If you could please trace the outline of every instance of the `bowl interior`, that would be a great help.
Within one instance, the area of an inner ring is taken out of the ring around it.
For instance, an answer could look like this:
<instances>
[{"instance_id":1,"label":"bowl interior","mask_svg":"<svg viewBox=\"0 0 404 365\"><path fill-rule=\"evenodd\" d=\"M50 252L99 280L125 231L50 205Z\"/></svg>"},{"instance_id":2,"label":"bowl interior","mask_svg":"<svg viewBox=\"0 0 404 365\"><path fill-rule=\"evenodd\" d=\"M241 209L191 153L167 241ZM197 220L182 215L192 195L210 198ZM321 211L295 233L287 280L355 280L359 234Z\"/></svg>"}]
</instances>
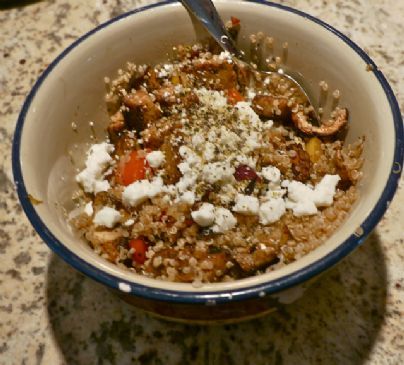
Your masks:
<instances>
[{"instance_id":1,"label":"bowl interior","mask_svg":"<svg viewBox=\"0 0 404 365\"><path fill-rule=\"evenodd\" d=\"M321 80L326 80L332 89L338 89L342 91L341 104L350 110L350 126L346 141L353 141L359 136L366 137L364 175L359 188L361 197L345 222L325 244L298 261L275 272L230 283L210 284L197 290L188 284L177 284L148 279L118 268L97 256L69 227L65 213L73 208L71 197L77 186L74 179L77 169L83 167L84 152L92 142L89 122L94 121L97 140L102 140L108 119L103 100L105 89L103 80L105 76L114 77L117 71L129 60L136 63L155 63L164 59L171 47L180 43L193 43L203 35L200 30L196 30L186 11L177 3L156 7L121 18L91 34L66 52L39 85L26 113L21 137L20 160L27 192L44 203L33 207L47 229L75 255L87 262L119 278L153 287L187 291L210 291L241 288L269 281L294 272L318 260L331 252L358 229L374 207L384 188L390 172L393 159L395 138L392 113L387 99L381 86L373 72L368 72L366 62L342 40L322 26L300 15L277 8L257 3L232 1L217 3L218 8L223 18L234 16L240 18L242 23L241 44L246 45L246 35L260 31L275 37L275 52L280 53L282 43L286 41L289 45L288 66L300 71L316 91ZM72 129L72 123L77 124L77 130Z\"/></svg>"}]
</instances>

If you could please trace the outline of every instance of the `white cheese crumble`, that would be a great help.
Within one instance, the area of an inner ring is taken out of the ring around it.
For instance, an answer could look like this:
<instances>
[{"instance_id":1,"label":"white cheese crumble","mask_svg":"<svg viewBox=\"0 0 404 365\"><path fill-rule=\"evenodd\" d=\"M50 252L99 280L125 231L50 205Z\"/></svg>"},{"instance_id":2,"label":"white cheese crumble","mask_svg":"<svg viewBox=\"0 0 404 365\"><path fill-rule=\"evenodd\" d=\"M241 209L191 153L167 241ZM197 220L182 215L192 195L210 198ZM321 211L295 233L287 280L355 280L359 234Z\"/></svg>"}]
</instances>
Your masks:
<instances>
[{"instance_id":1,"label":"white cheese crumble","mask_svg":"<svg viewBox=\"0 0 404 365\"><path fill-rule=\"evenodd\" d=\"M336 187L340 178L338 175L325 175L321 181L313 188L298 181L284 182L282 184L288 188L288 196L286 202L286 208L292 209L295 216L312 215L317 213L317 207L329 206L332 204L335 193Z\"/></svg>"},{"instance_id":2,"label":"white cheese crumble","mask_svg":"<svg viewBox=\"0 0 404 365\"><path fill-rule=\"evenodd\" d=\"M218 137L218 143L231 146L236 144L237 143L241 140L239 136L235 133L231 131L227 128L225 126L221 126L220 131L220 137Z\"/></svg>"},{"instance_id":3,"label":"white cheese crumble","mask_svg":"<svg viewBox=\"0 0 404 365\"><path fill-rule=\"evenodd\" d=\"M94 217L93 221L96 225L103 226L110 228L112 228L119 222L121 218L121 214L116 209L109 207L104 207L96 213Z\"/></svg>"},{"instance_id":4,"label":"white cheese crumble","mask_svg":"<svg viewBox=\"0 0 404 365\"><path fill-rule=\"evenodd\" d=\"M229 181L233 181L234 179L235 168L231 166L228 162L214 162L216 163L211 163L203 165L202 175L203 179L208 183L213 184L219 181L224 182Z\"/></svg>"},{"instance_id":5,"label":"white cheese crumble","mask_svg":"<svg viewBox=\"0 0 404 365\"><path fill-rule=\"evenodd\" d=\"M273 166L262 167L261 176L263 177L267 180L274 183L278 183L280 181L281 173L279 169Z\"/></svg>"},{"instance_id":6,"label":"white cheese crumble","mask_svg":"<svg viewBox=\"0 0 404 365\"><path fill-rule=\"evenodd\" d=\"M89 216L92 216L94 211L93 209L93 205L92 201L91 201L87 203L84 208L84 213Z\"/></svg>"},{"instance_id":7,"label":"white cheese crumble","mask_svg":"<svg viewBox=\"0 0 404 365\"><path fill-rule=\"evenodd\" d=\"M237 190L230 184L226 184L221 187L219 198L221 203L225 205L229 204L234 200L236 195L237 195Z\"/></svg>"},{"instance_id":8,"label":"white cheese crumble","mask_svg":"<svg viewBox=\"0 0 404 365\"><path fill-rule=\"evenodd\" d=\"M157 168L161 166L165 160L164 152L156 150L158 151L154 151L147 154L146 159L149 164L152 168Z\"/></svg>"},{"instance_id":9,"label":"white cheese crumble","mask_svg":"<svg viewBox=\"0 0 404 365\"><path fill-rule=\"evenodd\" d=\"M199 209L190 213L193 219L199 226L203 227L207 227L212 225L215 219L215 206L209 203L203 203Z\"/></svg>"},{"instance_id":10,"label":"white cheese crumble","mask_svg":"<svg viewBox=\"0 0 404 365\"><path fill-rule=\"evenodd\" d=\"M216 207L209 203L203 203L201 207L197 210L192 212L191 215L193 219L199 226L203 227L207 227L212 226L212 231L216 233L223 233L235 227L237 223L236 219L228 209L221 207Z\"/></svg>"},{"instance_id":11,"label":"white cheese crumble","mask_svg":"<svg viewBox=\"0 0 404 365\"><path fill-rule=\"evenodd\" d=\"M194 175L191 169L189 172L189 173L183 175L180 179L175 186L178 190L180 192L184 192L195 185L197 179L197 175Z\"/></svg>"},{"instance_id":12,"label":"white cheese crumble","mask_svg":"<svg viewBox=\"0 0 404 365\"><path fill-rule=\"evenodd\" d=\"M124 190L122 194L122 200L125 205L134 207L142 203L148 199L154 197L160 193L164 191L163 182L160 177L157 177L151 181L145 180L139 180L127 186Z\"/></svg>"},{"instance_id":13,"label":"white cheese crumble","mask_svg":"<svg viewBox=\"0 0 404 365\"><path fill-rule=\"evenodd\" d=\"M251 156L239 155L240 156L236 156L235 160L241 164L247 165L248 166L254 169L256 168L256 164L257 162L255 158Z\"/></svg>"},{"instance_id":14,"label":"white cheese crumble","mask_svg":"<svg viewBox=\"0 0 404 365\"><path fill-rule=\"evenodd\" d=\"M238 102L235 106L238 112L238 115L241 120L245 120L249 122L251 125L256 126L262 124L262 122L259 117L251 107L251 104L248 102L242 101L244 102Z\"/></svg>"},{"instance_id":15,"label":"white cheese crumble","mask_svg":"<svg viewBox=\"0 0 404 365\"><path fill-rule=\"evenodd\" d=\"M211 161L214 159L215 155L215 145L212 143L211 142L207 142L204 149L203 156L206 162L207 161Z\"/></svg>"},{"instance_id":16,"label":"white cheese crumble","mask_svg":"<svg viewBox=\"0 0 404 365\"><path fill-rule=\"evenodd\" d=\"M216 110L220 110L227 107L227 100L225 96L224 97L223 92L208 90L206 88L202 88L198 90L197 89L196 93L199 99L199 100L202 104L209 105L212 109Z\"/></svg>"},{"instance_id":17,"label":"white cheese crumble","mask_svg":"<svg viewBox=\"0 0 404 365\"><path fill-rule=\"evenodd\" d=\"M313 190L308 186L298 181L292 181L287 185L288 191L288 197L286 201L286 206L288 209L292 209L295 216L312 215L317 213L317 209L313 201Z\"/></svg>"},{"instance_id":18,"label":"white cheese crumble","mask_svg":"<svg viewBox=\"0 0 404 365\"><path fill-rule=\"evenodd\" d=\"M228 209L221 207L216 207L214 210L214 224L212 228L212 231L216 233L223 233L235 227L237 223L236 219Z\"/></svg>"},{"instance_id":19,"label":"white cheese crumble","mask_svg":"<svg viewBox=\"0 0 404 365\"><path fill-rule=\"evenodd\" d=\"M184 145L179 148L179 153L182 158L191 166L202 163L198 155L190 148Z\"/></svg>"},{"instance_id":20,"label":"white cheese crumble","mask_svg":"<svg viewBox=\"0 0 404 365\"><path fill-rule=\"evenodd\" d=\"M241 214L250 215L254 215L258 214L259 208L259 202L257 198L255 197L242 194L237 194L236 198L235 199L235 205L232 209L233 211Z\"/></svg>"},{"instance_id":21,"label":"white cheese crumble","mask_svg":"<svg viewBox=\"0 0 404 365\"><path fill-rule=\"evenodd\" d=\"M90 193L97 193L102 191L106 191L111 187L108 181L104 179L107 169L113 163L113 159L110 155L114 150L114 146L105 142L92 145L87 154L87 159L85 163L86 168L76 175L76 181L82 185L85 192Z\"/></svg>"},{"instance_id":22,"label":"white cheese crumble","mask_svg":"<svg viewBox=\"0 0 404 365\"><path fill-rule=\"evenodd\" d=\"M341 179L339 175L325 175L319 183L315 186L314 193L314 201L317 207L325 207L330 206L333 202L333 198L335 194L337 184Z\"/></svg>"},{"instance_id":23,"label":"white cheese crumble","mask_svg":"<svg viewBox=\"0 0 404 365\"><path fill-rule=\"evenodd\" d=\"M275 222L280 219L285 212L286 211L285 202L283 198L272 198L262 203L259 208L259 222L264 225L270 224Z\"/></svg>"},{"instance_id":24,"label":"white cheese crumble","mask_svg":"<svg viewBox=\"0 0 404 365\"><path fill-rule=\"evenodd\" d=\"M202 134L196 134L192 136L192 143L193 147L197 149L205 143L205 139Z\"/></svg>"},{"instance_id":25,"label":"white cheese crumble","mask_svg":"<svg viewBox=\"0 0 404 365\"><path fill-rule=\"evenodd\" d=\"M179 201L185 203L189 205L193 205L195 201L195 193L191 191L186 191L179 197Z\"/></svg>"},{"instance_id":26,"label":"white cheese crumble","mask_svg":"<svg viewBox=\"0 0 404 365\"><path fill-rule=\"evenodd\" d=\"M123 225L128 227L129 226L133 225L135 222L135 220L133 219L129 219L125 221Z\"/></svg>"}]
</instances>

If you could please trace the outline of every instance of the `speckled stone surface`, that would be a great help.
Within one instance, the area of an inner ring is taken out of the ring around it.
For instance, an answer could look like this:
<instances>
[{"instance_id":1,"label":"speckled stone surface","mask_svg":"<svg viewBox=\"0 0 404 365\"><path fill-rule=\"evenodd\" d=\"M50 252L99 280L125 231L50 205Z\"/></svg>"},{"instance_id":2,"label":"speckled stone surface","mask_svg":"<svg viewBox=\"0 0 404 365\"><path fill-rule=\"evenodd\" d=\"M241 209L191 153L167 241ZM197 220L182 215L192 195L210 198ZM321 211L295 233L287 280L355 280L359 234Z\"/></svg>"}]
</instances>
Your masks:
<instances>
[{"instance_id":1,"label":"speckled stone surface","mask_svg":"<svg viewBox=\"0 0 404 365\"><path fill-rule=\"evenodd\" d=\"M19 206L12 181L10 151L16 120L24 98L40 73L54 57L75 39L98 24L134 7L144 5L150 1L108 0L54 0L34 2L24 7L0 10L0 297L0 364L319 364L404 364L404 189L402 185L384 218L362 246L309 289L303 298L279 312L261 319L235 325L204 327L168 323L148 317L119 300L104 287L79 274L51 253L31 227ZM338 0L334 1L287 0L281 2L317 16L344 32L368 52L391 83L403 111L404 109L404 46L402 41L404 12L404 2L395 0Z\"/></svg>"}]
</instances>

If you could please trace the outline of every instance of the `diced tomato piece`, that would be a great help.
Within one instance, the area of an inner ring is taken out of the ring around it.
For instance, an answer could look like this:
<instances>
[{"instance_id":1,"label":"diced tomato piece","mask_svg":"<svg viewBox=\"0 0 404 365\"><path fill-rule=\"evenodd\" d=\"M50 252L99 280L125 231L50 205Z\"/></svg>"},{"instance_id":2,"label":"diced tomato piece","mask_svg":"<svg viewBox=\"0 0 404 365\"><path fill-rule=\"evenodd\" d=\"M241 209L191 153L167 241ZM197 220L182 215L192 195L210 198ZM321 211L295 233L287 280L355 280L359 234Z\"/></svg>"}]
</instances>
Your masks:
<instances>
[{"instance_id":1,"label":"diced tomato piece","mask_svg":"<svg viewBox=\"0 0 404 365\"><path fill-rule=\"evenodd\" d=\"M148 246L144 240L140 239L134 239L129 242L129 246L131 249L133 248L135 252L133 253L132 260L134 265L137 264L141 265L142 264L146 261L146 253L148 249Z\"/></svg>"},{"instance_id":2,"label":"diced tomato piece","mask_svg":"<svg viewBox=\"0 0 404 365\"><path fill-rule=\"evenodd\" d=\"M240 24L240 19L239 19L235 17L231 16L231 20L232 26L236 26Z\"/></svg>"},{"instance_id":3,"label":"diced tomato piece","mask_svg":"<svg viewBox=\"0 0 404 365\"><path fill-rule=\"evenodd\" d=\"M125 186L129 185L135 181L145 179L147 170L148 171L152 172L149 166L145 157L146 155L145 151L140 151L134 150L129 156L125 156L119 163L116 177L118 183Z\"/></svg>"},{"instance_id":4,"label":"diced tomato piece","mask_svg":"<svg viewBox=\"0 0 404 365\"><path fill-rule=\"evenodd\" d=\"M238 102L244 101L245 99L241 93L236 89L234 88L230 88L232 89L228 89L227 94L227 100L229 104L235 104Z\"/></svg>"}]
</instances>

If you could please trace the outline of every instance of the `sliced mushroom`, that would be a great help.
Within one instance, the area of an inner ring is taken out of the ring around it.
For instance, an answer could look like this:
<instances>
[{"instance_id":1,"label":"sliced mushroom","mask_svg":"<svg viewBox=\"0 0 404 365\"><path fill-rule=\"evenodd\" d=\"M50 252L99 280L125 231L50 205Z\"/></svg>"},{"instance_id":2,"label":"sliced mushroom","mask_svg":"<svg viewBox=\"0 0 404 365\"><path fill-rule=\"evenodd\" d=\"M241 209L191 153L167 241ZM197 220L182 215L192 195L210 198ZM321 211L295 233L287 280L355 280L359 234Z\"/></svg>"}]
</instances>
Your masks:
<instances>
[{"instance_id":1,"label":"sliced mushroom","mask_svg":"<svg viewBox=\"0 0 404 365\"><path fill-rule=\"evenodd\" d=\"M161 112L157 105L153 102L152 98L146 91L142 90L138 90L124 97L123 101L125 106L130 110L124 112L125 120L129 128L135 129L139 133L160 118Z\"/></svg>"},{"instance_id":2,"label":"sliced mushroom","mask_svg":"<svg viewBox=\"0 0 404 365\"><path fill-rule=\"evenodd\" d=\"M122 132L125 127L125 120L123 115L121 111L117 111L114 115L111 116L110 122L107 128L108 133L111 140L111 141L115 143L119 138L119 134Z\"/></svg>"},{"instance_id":3,"label":"sliced mushroom","mask_svg":"<svg viewBox=\"0 0 404 365\"><path fill-rule=\"evenodd\" d=\"M268 266L276 259L276 255L273 249L266 247L265 249L257 248L254 252L250 253L247 248L238 248L234 251L233 256L234 260L240 265L241 269L245 272L252 272L262 268Z\"/></svg>"},{"instance_id":4,"label":"sliced mushroom","mask_svg":"<svg viewBox=\"0 0 404 365\"><path fill-rule=\"evenodd\" d=\"M276 97L269 95L256 95L252 101L252 106L256 113L260 116L267 118L273 118L288 119L290 113L290 109L291 109L288 105L288 99L283 97Z\"/></svg>"}]
</instances>

